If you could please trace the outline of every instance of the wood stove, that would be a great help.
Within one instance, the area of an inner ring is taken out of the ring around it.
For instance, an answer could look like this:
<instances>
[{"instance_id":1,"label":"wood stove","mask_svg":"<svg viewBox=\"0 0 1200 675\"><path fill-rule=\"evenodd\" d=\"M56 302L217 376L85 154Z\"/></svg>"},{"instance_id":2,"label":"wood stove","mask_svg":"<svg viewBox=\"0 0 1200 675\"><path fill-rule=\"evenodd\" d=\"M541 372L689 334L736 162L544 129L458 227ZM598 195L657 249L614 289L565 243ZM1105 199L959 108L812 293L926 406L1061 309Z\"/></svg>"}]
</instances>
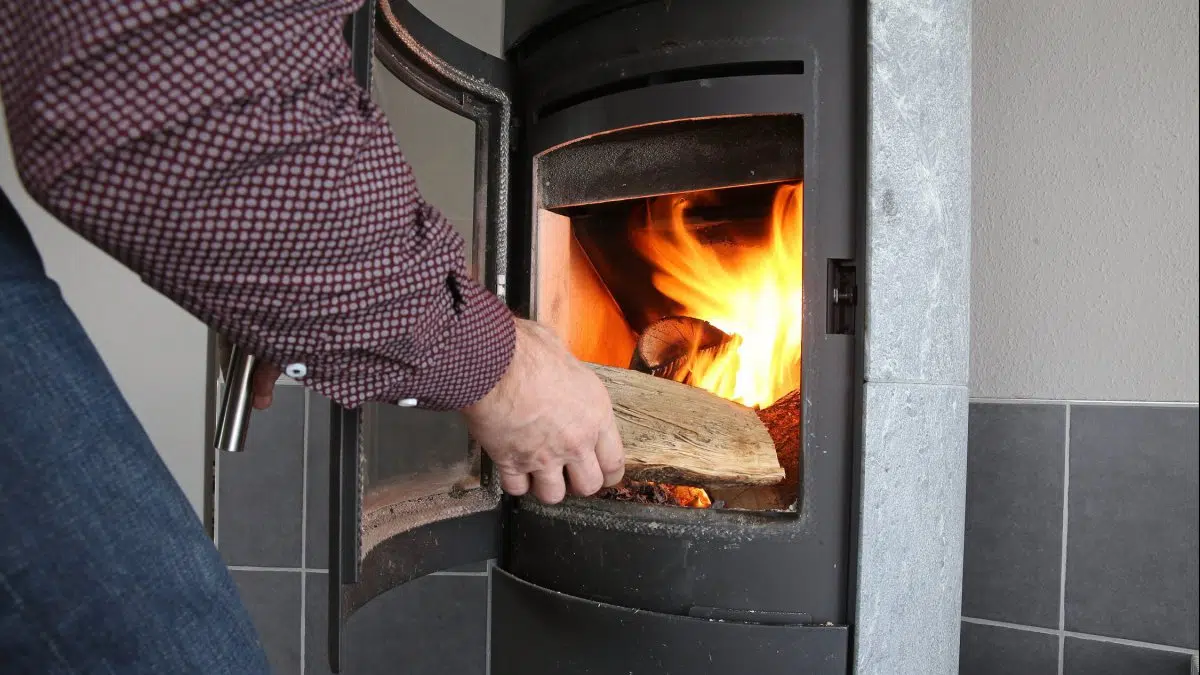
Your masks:
<instances>
[{"instance_id":1,"label":"wood stove","mask_svg":"<svg viewBox=\"0 0 1200 675\"><path fill-rule=\"evenodd\" d=\"M475 274L519 314L554 327L580 359L654 371L636 342L662 320L681 320L722 337L719 352L734 359L736 377L708 378L696 359L712 345L692 345L687 364L666 375L761 409L785 405L783 426L773 428L785 479L765 488L704 490L704 499L670 497L673 487L637 485L551 506L502 496L491 468L456 416L370 405L358 410L334 409L332 424L329 656L334 672L340 669L343 625L354 612L381 594L420 575L492 558L491 672L500 675L566 673L843 673L851 670L851 627L855 624L857 543L864 367L860 298L867 153L865 6L834 0L509 0L505 11L506 60L480 52L443 31L404 0L365 4L348 28L361 78L369 81L372 58L422 95L476 122ZM742 386L747 362L766 359L755 386Z\"/></svg>"}]
</instances>

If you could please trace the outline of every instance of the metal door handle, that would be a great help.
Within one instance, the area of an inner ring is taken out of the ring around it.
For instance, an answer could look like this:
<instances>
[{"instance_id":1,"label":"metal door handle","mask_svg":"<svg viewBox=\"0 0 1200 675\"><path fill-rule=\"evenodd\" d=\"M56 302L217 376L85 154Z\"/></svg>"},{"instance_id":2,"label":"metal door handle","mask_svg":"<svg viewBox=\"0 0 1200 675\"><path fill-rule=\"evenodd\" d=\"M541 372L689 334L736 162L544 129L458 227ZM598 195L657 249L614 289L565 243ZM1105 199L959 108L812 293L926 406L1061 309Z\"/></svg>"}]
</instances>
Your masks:
<instances>
[{"instance_id":1,"label":"metal door handle","mask_svg":"<svg viewBox=\"0 0 1200 675\"><path fill-rule=\"evenodd\" d=\"M229 452L241 452L244 448L245 440L252 411L253 398L252 381L256 358L235 345L230 352L229 366L226 372L226 382L219 411L214 445L217 450Z\"/></svg>"}]
</instances>

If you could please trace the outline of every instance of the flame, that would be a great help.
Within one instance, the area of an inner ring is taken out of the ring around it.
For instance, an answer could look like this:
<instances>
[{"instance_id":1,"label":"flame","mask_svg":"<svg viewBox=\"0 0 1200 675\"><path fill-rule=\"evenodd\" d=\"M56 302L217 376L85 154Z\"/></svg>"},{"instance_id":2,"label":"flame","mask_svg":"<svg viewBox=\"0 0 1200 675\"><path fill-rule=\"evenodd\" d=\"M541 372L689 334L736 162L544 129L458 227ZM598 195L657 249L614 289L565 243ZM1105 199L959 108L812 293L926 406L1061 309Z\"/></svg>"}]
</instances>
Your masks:
<instances>
[{"instance_id":1,"label":"flame","mask_svg":"<svg viewBox=\"0 0 1200 675\"><path fill-rule=\"evenodd\" d=\"M691 384L751 407L766 407L798 387L800 376L802 301L802 230L803 196L802 183L779 186L775 194L766 241L739 241L736 246L721 248L702 242L685 223L688 209L711 198L708 194L670 195L650 202L647 225L632 235L637 249L655 268L653 283L658 290L682 307L681 313L707 321L735 338L725 349L693 354Z\"/></svg>"}]
</instances>

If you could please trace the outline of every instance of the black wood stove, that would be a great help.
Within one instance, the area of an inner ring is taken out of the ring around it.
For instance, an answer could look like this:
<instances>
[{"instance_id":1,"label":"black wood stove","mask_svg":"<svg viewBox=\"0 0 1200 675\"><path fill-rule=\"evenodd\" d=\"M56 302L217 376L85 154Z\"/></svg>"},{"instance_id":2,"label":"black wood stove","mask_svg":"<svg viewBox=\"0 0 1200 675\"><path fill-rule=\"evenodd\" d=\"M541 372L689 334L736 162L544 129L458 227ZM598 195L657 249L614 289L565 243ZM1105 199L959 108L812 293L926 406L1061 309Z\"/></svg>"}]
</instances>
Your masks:
<instances>
[{"instance_id":1,"label":"black wood stove","mask_svg":"<svg viewBox=\"0 0 1200 675\"><path fill-rule=\"evenodd\" d=\"M505 17L506 60L484 54L436 26L404 0L365 5L348 28L361 81L369 81L372 58L417 92L476 123L475 272L517 312L555 327L581 359L627 367L634 340L651 322L694 305L659 281L664 268L645 255L658 228L700 246L800 284L787 316L760 309L766 319L790 321L803 350L790 375L798 451L785 458L786 488L710 491L702 509L617 492L550 505L502 496L490 468L456 416L379 406L333 411L329 653L334 671L340 669L343 624L371 599L417 577L474 561L493 559L491 672L497 675L672 673L848 673L852 615L852 477L860 423L855 265L862 213L862 9L840 0L508 0ZM773 254L745 260L746 242L773 239Z\"/></svg>"}]
</instances>

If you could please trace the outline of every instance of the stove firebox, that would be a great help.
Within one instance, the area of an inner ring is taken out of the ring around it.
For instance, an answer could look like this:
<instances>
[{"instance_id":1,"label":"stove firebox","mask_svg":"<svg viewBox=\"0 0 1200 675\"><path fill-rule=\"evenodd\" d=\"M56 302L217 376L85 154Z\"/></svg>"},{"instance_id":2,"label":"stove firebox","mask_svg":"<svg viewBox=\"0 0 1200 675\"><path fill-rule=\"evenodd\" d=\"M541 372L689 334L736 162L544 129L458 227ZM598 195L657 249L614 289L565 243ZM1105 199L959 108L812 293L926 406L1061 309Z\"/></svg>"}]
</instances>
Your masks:
<instances>
[{"instance_id":1,"label":"stove firebox","mask_svg":"<svg viewBox=\"0 0 1200 675\"><path fill-rule=\"evenodd\" d=\"M496 675L567 673L846 673L850 665L852 484L859 402L856 265L862 190L856 5L835 0L795 0L509 1L506 8L506 61L484 55L437 28L404 0L384 0L363 10L375 14L374 53L384 67L433 100L477 122L476 273L520 314L549 325L585 361L667 376L757 409L774 438L784 478L776 485L739 488L686 485L631 484L553 506L500 496L489 466L452 417L402 418L382 406L335 411L331 489L331 662L338 668L343 621L372 598L416 576L473 560L498 558L493 573L491 668ZM403 465L378 448L414 425L424 425L439 458L422 466Z\"/></svg>"}]
</instances>

